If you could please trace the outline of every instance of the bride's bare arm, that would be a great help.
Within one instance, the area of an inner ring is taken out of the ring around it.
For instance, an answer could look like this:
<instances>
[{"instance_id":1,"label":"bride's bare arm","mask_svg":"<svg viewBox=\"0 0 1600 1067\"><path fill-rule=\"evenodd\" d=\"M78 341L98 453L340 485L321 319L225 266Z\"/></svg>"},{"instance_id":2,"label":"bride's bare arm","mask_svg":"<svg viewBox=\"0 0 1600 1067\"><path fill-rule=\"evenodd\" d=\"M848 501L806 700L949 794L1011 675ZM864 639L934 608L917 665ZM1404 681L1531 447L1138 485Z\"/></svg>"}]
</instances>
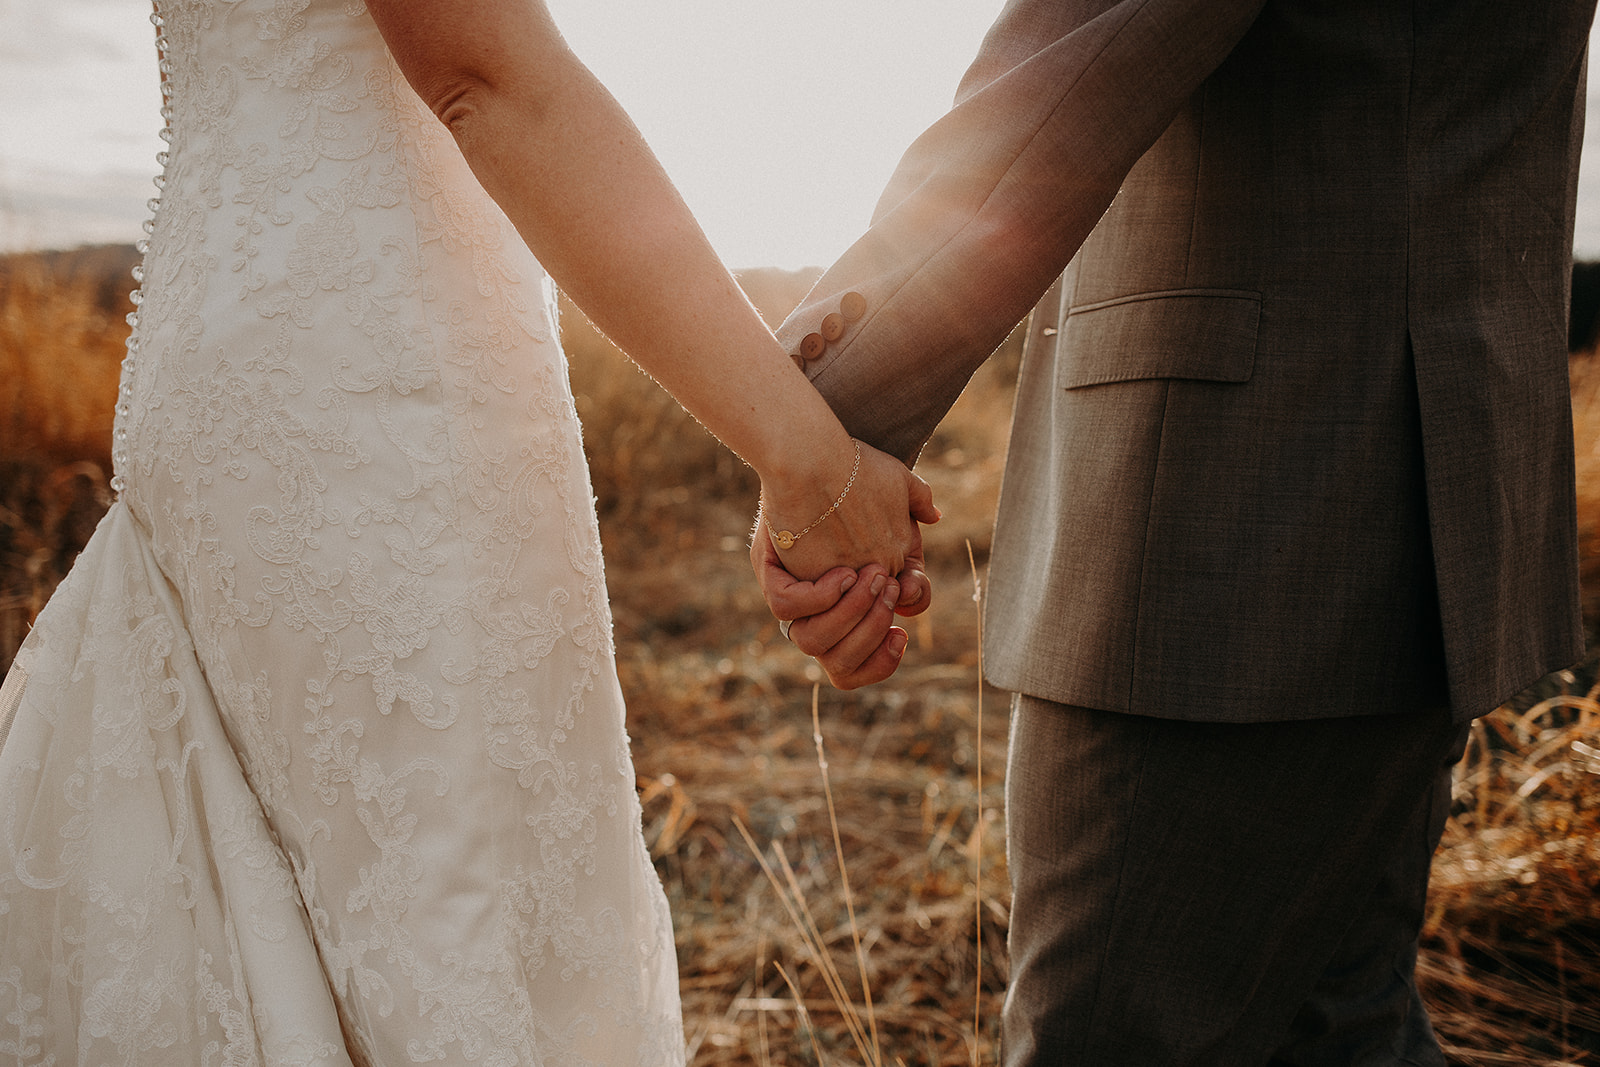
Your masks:
<instances>
[{"instance_id":1,"label":"bride's bare arm","mask_svg":"<svg viewBox=\"0 0 1600 1067\"><path fill-rule=\"evenodd\" d=\"M470 167L557 283L603 332L668 390L684 407L758 472L773 527L799 530L833 503L855 467L855 447L837 419L766 328L717 256L644 140L612 96L568 48L541 0L366 0L370 11L406 79L451 131ZM857 566L877 561L897 573L903 554L916 543L912 496L926 492L899 464L868 450L846 504L783 557L801 577L815 577L837 562Z\"/></svg>"}]
</instances>

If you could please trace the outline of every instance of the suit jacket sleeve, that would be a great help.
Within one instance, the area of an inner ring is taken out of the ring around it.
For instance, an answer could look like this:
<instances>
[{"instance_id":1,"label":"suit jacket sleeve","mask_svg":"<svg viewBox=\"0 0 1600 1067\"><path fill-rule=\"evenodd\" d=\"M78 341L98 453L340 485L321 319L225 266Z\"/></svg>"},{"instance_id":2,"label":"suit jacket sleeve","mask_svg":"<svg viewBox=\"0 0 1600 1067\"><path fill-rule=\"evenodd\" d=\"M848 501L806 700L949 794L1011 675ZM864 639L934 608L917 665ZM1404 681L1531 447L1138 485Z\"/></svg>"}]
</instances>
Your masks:
<instances>
[{"instance_id":1,"label":"suit jacket sleeve","mask_svg":"<svg viewBox=\"0 0 1600 1067\"><path fill-rule=\"evenodd\" d=\"M1124 177L1205 78L1223 61L1260 12L1261 0L1011 0L996 22L958 90L955 107L910 146L881 197L869 230L824 275L778 333L797 358L804 350L806 371L852 434L910 463L972 374L1060 274L1112 200Z\"/></svg>"}]
</instances>

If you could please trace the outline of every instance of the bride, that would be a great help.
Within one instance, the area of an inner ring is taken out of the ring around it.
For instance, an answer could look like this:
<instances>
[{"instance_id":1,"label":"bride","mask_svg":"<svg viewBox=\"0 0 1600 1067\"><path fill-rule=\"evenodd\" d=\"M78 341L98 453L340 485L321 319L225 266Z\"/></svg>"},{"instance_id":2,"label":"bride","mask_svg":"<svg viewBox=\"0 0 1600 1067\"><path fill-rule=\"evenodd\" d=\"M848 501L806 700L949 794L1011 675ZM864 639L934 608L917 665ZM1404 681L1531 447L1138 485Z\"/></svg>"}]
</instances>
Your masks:
<instances>
[{"instance_id":1,"label":"bride","mask_svg":"<svg viewBox=\"0 0 1600 1067\"><path fill-rule=\"evenodd\" d=\"M23 1064L670 1064L684 1059L670 918L643 844L617 683L592 497L544 270L608 335L759 474L768 525L792 533L787 568L839 588L867 564L895 573L935 513L925 487L896 461L852 441L745 301L625 115L567 48L538 0L159 0L155 11L168 140L116 411L113 507L30 635L0 693L0 858L0 1056Z\"/></svg>"}]
</instances>

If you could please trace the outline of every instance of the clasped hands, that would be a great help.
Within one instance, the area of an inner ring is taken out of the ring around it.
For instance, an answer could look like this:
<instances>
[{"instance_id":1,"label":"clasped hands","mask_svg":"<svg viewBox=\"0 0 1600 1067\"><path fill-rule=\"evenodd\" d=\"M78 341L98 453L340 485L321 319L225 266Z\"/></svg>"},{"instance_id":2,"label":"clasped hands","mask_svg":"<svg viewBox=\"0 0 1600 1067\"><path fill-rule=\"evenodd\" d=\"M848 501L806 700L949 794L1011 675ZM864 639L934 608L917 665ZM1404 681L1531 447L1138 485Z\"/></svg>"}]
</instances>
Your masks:
<instances>
[{"instance_id":1,"label":"clasped hands","mask_svg":"<svg viewBox=\"0 0 1600 1067\"><path fill-rule=\"evenodd\" d=\"M803 494L763 484L761 508L751 542L751 562L768 606L779 620L790 623L788 637L799 649L817 660L837 688L851 689L886 679L897 668L909 637L894 621L896 615L913 616L931 605L931 583L926 573L920 525L939 521L929 485L892 457L861 443L859 469L838 507L781 552L773 542L773 530L800 530L827 506L814 495L809 502L798 498Z\"/></svg>"}]
</instances>

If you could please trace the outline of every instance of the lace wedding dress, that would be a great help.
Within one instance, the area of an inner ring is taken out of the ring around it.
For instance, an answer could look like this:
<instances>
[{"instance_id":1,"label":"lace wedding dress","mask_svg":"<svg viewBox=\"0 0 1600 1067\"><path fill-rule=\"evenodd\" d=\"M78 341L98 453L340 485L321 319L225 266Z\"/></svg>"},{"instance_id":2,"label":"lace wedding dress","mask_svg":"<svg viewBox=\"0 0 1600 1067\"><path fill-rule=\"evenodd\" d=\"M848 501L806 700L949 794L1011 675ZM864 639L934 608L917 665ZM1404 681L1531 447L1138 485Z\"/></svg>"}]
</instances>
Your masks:
<instances>
[{"instance_id":1,"label":"lace wedding dress","mask_svg":"<svg viewBox=\"0 0 1600 1067\"><path fill-rule=\"evenodd\" d=\"M684 1059L670 919L644 845L617 681L591 491L545 276L393 65L360 0L160 0L156 15L168 138L115 425L115 504L30 635L0 698L15 716L0 756L0 1063L670 1065Z\"/></svg>"}]
</instances>

